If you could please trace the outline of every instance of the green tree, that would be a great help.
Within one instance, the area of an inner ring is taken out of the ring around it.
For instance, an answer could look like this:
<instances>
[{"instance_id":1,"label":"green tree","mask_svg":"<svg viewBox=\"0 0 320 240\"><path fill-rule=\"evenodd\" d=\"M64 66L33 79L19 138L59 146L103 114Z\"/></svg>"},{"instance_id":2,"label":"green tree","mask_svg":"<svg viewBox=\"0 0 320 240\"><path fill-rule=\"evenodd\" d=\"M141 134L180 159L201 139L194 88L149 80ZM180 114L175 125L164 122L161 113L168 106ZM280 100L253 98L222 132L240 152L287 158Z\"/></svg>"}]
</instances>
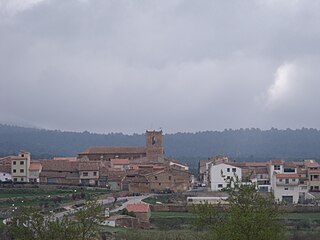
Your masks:
<instances>
[{"instance_id":1,"label":"green tree","mask_svg":"<svg viewBox=\"0 0 320 240\"><path fill-rule=\"evenodd\" d=\"M197 217L197 226L204 226L212 231L208 238L211 239L246 240L271 240L283 239L285 238L282 224L279 219L281 214L282 214L278 207L278 204L274 201L274 197L270 194L263 196L258 192L255 184L243 184L237 179L230 179L227 189L224 189L229 195L228 199L229 205L224 207L220 205L216 206L206 203L194 206L194 211Z\"/></svg>"},{"instance_id":2,"label":"green tree","mask_svg":"<svg viewBox=\"0 0 320 240\"><path fill-rule=\"evenodd\" d=\"M20 208L11 219L11 223L7 228L7 233L12 239L19 240L73 240L96 239L99 233L98 229L99 223L101 223L103 216L102 206L95 202L85 202L87 203L72 216L65 215L58 219L54 214L46 215L41 214L36 208Z\"/></svg>"}]
</instances>

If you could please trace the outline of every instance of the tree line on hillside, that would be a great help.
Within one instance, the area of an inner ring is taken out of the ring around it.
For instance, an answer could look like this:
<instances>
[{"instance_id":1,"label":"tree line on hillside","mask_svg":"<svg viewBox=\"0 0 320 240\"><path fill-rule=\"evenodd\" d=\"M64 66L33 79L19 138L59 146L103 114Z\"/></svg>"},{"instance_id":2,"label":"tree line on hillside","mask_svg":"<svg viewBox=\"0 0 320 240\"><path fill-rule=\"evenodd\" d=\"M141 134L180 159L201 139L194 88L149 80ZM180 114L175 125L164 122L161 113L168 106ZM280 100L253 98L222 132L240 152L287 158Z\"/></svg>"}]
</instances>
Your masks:
<instances>
[{"instance_id":1,"label":"tree line on hillside","mask_svg":"<svg viewBox=\"0 0 320 240\"><path fill-rule=\"evenodd\" d=\"M223 131L209 131L193 133L186 133L164 134L164 141L165 152L167 156L175 158L184 162L192 166L196 166L199 159L205 159L211 156L220 155L226 155L236 160L257 161L264 161L273 158L278 158L295 160L308 158L319 159L320 153L320 131L316 129L306 128L294 130L291 129L281 130L274 128L267 130L263 130L256 128L238 130L227 129ZM67 132L55 130L49 130L11 126L5 125L0 125L0 155L5 156L18 153L21 150L26 150L31 152L34 158L49 158L55 156L76 156L78 153L91 146L145 146L145 141L144 134L139 134L127 135L120 133L99 134L86 132Z\"/></svg>"}]
</instances>

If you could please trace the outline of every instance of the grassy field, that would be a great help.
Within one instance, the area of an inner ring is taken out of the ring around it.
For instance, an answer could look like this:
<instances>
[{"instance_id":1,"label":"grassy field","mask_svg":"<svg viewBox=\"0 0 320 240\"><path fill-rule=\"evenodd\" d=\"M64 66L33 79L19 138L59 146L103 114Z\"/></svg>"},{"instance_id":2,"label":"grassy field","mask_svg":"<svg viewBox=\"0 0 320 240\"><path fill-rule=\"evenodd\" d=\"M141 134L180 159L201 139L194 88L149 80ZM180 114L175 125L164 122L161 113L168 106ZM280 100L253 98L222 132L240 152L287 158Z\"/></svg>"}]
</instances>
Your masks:
<instances>
[{"instance_id":1,"label":"grassy field","mask_svg":"<svg viewBox=\"0 0 320 240\"><path fill-rule=\"evenodd\" d=\"M0 188L0 208L6 208L12 206L37 206L56 207L61 204L70 202L82 199L91 199L110 192L109 190L103 189L81 188L77 187L73 188L68 188L64 187L62 188L49 186L49 187L42 186L37 188Z\"/></svg>"}]
</instances>

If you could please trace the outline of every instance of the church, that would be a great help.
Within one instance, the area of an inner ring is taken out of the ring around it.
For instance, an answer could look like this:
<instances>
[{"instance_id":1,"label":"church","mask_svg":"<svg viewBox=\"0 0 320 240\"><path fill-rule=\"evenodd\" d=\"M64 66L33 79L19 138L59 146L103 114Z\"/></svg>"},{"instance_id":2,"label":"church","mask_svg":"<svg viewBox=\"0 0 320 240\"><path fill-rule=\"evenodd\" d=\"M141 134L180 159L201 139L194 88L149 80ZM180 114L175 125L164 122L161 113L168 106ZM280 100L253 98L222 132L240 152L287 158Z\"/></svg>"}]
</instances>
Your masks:
<instances>
[{"instance_id":1,"label":"church","mask_svg":"<svg viewBox=\"0 0 320 240\"><path fill-rule=\"evenodd\" d=\"M164 163L163 135L162 130L158 131L146 131L146 142L145 146L138 147L132 146L107 146L91 147L87 148L83 153L78 154L78 158L82 159L86 159L94 161L109 161L117 158L121 159L138 160L141 162L150 163Z\"/></svg>"}]
</instances>

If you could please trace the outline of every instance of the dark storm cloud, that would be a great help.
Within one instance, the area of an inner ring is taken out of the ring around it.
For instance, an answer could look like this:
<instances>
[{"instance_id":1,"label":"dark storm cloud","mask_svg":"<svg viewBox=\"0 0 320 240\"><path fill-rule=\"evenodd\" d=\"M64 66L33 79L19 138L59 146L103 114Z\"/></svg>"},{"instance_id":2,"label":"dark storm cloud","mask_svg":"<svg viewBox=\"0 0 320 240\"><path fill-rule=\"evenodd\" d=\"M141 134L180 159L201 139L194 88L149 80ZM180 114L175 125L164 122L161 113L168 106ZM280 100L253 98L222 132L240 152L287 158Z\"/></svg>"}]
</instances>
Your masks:
<instances>
[{"instance_id":1,"label":"dark storm cloud","mask_svg":"<svg viewBox=\"0 0 320 240\"><path fill-rule=\"evenodd\" d=\"M22 123L41 127L73 130L107 132L113 131L142 132L146 129L162 127L165 132L188 131L246 127L315 127L319 127L320 110L317 106L319 99L317 90L320 86L319 49L320 31L318 26L320 5L318 1L287 0L210 1L172 0L168 1L94 0L0 0L0 120L4 122Z\"/></svg>"}]
</instances>

